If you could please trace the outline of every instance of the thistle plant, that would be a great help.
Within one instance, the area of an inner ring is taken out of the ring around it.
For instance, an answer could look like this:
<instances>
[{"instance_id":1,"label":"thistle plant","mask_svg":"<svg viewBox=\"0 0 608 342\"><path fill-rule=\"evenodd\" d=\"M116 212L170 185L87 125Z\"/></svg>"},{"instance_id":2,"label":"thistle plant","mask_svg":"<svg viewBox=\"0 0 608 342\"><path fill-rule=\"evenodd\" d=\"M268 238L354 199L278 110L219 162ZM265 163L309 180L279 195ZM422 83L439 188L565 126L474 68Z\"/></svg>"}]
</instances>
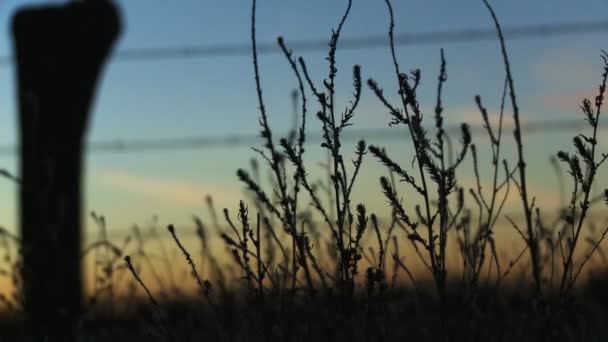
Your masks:
<instances>
[{"instance_id":1,"label":"thistle plant","mask_svg":"<svg viewBox=\"0 0 608 342\"><path fill-rule=\"evenodd\" d=\"M476 188L470 188L468 192L475 202L477 209L477 220L473 220L469 209L457 225L457 239L463 258L463 277L473 291L478 287L481 279L481 274L486 263L488 248L490 253L490 267L495 264L496 278L496 284L499 285L503 279L501 267L496 247L496 242L493 236L494 229L504 207L510 192L511 179L516 169L510 170L506 159L501 159L501 154L504 112L507 84L505 79L500 106L497 128L493 128L490 122L488 110L483 104L479 95L474 98L482 119L484 128L490 141L492 173L492 179L489 194L483 190L479 169L478 154L476 144L471 144L471 153L476 184ZM500 180L499 171L504 168L504 180Z\"/></svg>"},{"instance_id":2,"label":"thistle plant","mask_svg":"<svg viewBox=\"0 0 608 342\"><path fill-rule=\"evenodd\" d=\"M519 191L522 202L525 220L526 235L524 236L530 255L535 288L537 297L542 297L541 264L538 237L538 233L532 219L534 208L534 203L530 201L527 185L526 168L526 163L524 158L522 133L521 129L519 108L515 91L514 82L512 74L505 41L500 24L494 10L487 0L483 1L490 14L495 25L500 44L509 92L513 113L513 118L515 127L514 132L514 137L517 147L517 155L518 157L517 168L519 175L519 180L516 184ZM516 229L520 228L514 225Z\"/></svg>"},{"instance_id":3,"label":"thistle plant","mask_svg":"<svg viewBox=\"0 0 608 342\"><path fill-rule=\"evenodd\" d=\"M273 188L272 193L276 198L276 203L250 174L241 168L237 172L238 177L256 197L268 213L279 220L284 230L291 238L291 288L295 291L298 270L303 269L308 289L312 295L316 292L312 274L316 273L322 283L325 283L325 274L312 252L312 248L298 204L302 187L313 206L328 226L337 251L336 272L336 280L343 292L351 294L354 289L358 263L362 257L359 252L362 236L367 226L368 217L364 205L358 205L355 214L352 209L351 197L354 185L366 152L366 144L361 140L356 147L352 173L347 172L346 162L342 150L341 135L346 128L350 126L360 99L362 90L361 69L357 64L353 68L353 98L341 113L335 99L336 86L335 81L338 70L336 66L336 53L341 32L350 12L353 3L350 1L337 29L333 31L329 43L328 61L329 65L328 78L322 82L322 88L316 86L302 58L296 59L284 40L280 36L277 42L289 64L298 83L298 89L301 100L301 117L299 129L295 137L280 139L278 146L274 141L263 98L259 73L255 34L255 21L256 1L252 2L252 35L254 72L260 112L261 137L264 141L263 149L256 149L274 175L272 180ZM306 83L320 106L316 116L321 125L323 140L321 147L327 150L332 158L329 168L332 190L331 210L321 203L315 184L309 178L304 161L306 135L307 101L305 86ZM246 263L247 259L243 256L241 260Z\"/></svg>"},{"instance_id":4,"label":"thistle plant","mask_svg":"<svg viewBox=\"0 0 608 342\"><path fill-rule=\"evenodd\" d=\"M356 223L352 208L351 197L353 188L366 153L366 141L360 140L356 147L352 173L348 173L342 149L341 136L346 127L350 126L361 97L362 89L361 68L358 64L353 67L353 98L340 114L335 97L336 87L335 80L338 70L336 66L336 53L341 32L350 12L353 0L349 0L346 10L336 30L332 32L329 44L329 51L327 59L329 63L328 78L322 81L323 87L317 87L309 74L306 64L303 58L298 59L304 77L312 93L320 106L317 116L322 128L322 142L321 147L328 151L330 158L330 164L328 170L331 183L332 209L327 209L322 205L314 188L309 186L310 182L306 180L307 174L301 159L297 159L291 148L283 143L287 155L290 160L300 172L305 187L312 200L312 204L324 219L330 230L337 253L337 275L338 287L347 293L353 293L358 262L363 256L359 253L361 238L367 224L366 208L361 204L357 205ZM336 221L332 220L331 212L335 213ZM292 69L297 70L293 62Z\"/></svg>"},{"instance_id":5,"label":"thistle plant","mask_svg":"<svg viewBox=\"0 0 608 342\"><path fill-rule=\"evenodd\" d=\"M391 117L390 126L402 125L407 128L413 143L418 174L416 178L397 163L382 148L370 146L369 151L384 165L419 195L422 205L416 205L416 218L406 211L394 187L385 176L380 179L381 189L400 221L404 223L409 239L426 251L428 261L441 303L445 303L447 272L447 250L448 230L453 227L464 206L462 189L456 185L456 170L463 162L471 142L471 137L468 125L461 125L461 148L454 161L450 161L447 151L442 99L443 86L447 79L446 61L442 49L440 71L438 79L437 96L434 113L434 122L437 132L433 141L428 137L428 133L423 124L423 115L417 99L417 91L421 78L421 70L414 70L407 74L402 72L396 55L394 39L394 16L391 1L385 0L390 18L389 41L394 70L397 80L399 98L400 102L399 106L393 105L375 80L369 79L367 83L376 96L387 109ZM449 200L455 193L457 205L455 211L450 209ZM436 205L433 204L430 181L436 186Z\"/></svg>"},{"instance_id":6,"label":"thistle plant","mask_svg":"<svg viewBox=\"0 0 608 342\"><path fill-rule=\"evenodd\" d=\"M583 100L581 107L585 119L591 129L591 134L579 134L573 138L574 154L570 154L564 151L559 151L556 158L565 163L572 180L573 187L569 207L569 211L563 218L567 226L564 237L558 240L561 253L563 269L559 286L559 294L566 297L573 287L581 271L592 254L599 246L608 231L608 226L604 229L599 240L594 242L590 251L581 263L577 267L575 264L574 255L591 206L592 187L600 167L608 158L608 154L603 153L598 157L598 128L601 111L604 101L604 97L608 75L608 54L602 50L602 57L604 64L601 82L599 86L599 91L593 103L588 99ZM603 194L608 205L608 189Z\"/></svg>"}]
</instances>

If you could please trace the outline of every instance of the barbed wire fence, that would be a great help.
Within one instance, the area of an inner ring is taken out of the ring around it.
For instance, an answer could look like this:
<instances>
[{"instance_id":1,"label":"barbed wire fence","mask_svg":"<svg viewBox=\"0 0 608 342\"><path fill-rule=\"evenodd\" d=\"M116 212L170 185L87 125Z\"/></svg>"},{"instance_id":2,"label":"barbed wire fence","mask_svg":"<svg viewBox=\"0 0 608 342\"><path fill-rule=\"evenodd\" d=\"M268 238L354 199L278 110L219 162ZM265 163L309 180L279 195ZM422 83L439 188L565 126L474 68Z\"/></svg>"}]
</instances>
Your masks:
<instances>
[{"instance_id":1,"label":"barbed wire fence","mask_svg":"<svg viewBox=\"0 0 608 342\"><path fill-rule=\"evenodd\" d=\"M111 62L136 62L181 59L221 58L250 56L252 47L248 44L216 44L214 45L194 45L174 47L133 48L117 51L113 56ZM604 33L608 32L608 20L588 21L525 25L504 28L503 33L506 39L510 40L533 39L546 39L554 37ZM496 40L496 33L494 29L478 28L468 29L410 33L397 34L394 39L396 46L427 45L466 43L492 41ZM340 41L340 50L351 50L381 48L388 47L388 38L384 35L357 37L343 37ZM326 51L328 42L324 40L301 40L297 41L290 41L290 48L299 53L321 51ZM258 54L278 54L282 52L275 42L258 43ZM14 59L10 56L0 56L0 67L6 67L12 65Z\"/></svg>"},{"instance_id":2,"label":"barbed wire fence","mask_svg":"<svg viewBox=\"0 0 608 342\"><path fill-rule=\"evenodd\" d=\"M93 142L88 145L88 152L102 153L161 152L194 149L230 148L258 145L259 140L256 135L239 135L203 136L177 137L162 139L125 140L121 139ZM176 47L136 48L125 49L116 53L111 62L136 62L211 58L248 57L252 48L247 44L222 44L220 45L195 45ZM525 25L503 29L504 35L509 40L534 39L548 39L554 37L604 33L608 33L608 20ZM400 46L465 43L480 42L497 40L494 29L473 28L471 29L400 34L395 36L395 44ZM528 133L573 131L584 127L584 123L579 120L556 120L546 121L540 120L527 123L522 129ZM349 141L364 138L380 141L407 139L406 135L399 131L384 129L356 129L344 134L343 139ZM366 37L343 37L340 48L346 50L369 49L387 47L388 41L385 36L370 36ZM327 47L327 40L301 40L290 42L291 48L299 53L319 51L325 51ZM275 42L265 42L258 45L259 54L276 54L281 52ZM19 150L17 146L0 146L0 155L13 155ZM11 67L14 59L10 56L0 56L0 67ZM310 134L308 140L312 142L320 141L321 135ZM483 127L472 127L472 133L480 132ZM447 131L458 131L460 127L452 126Z\"/></svg>"}]
</instances>

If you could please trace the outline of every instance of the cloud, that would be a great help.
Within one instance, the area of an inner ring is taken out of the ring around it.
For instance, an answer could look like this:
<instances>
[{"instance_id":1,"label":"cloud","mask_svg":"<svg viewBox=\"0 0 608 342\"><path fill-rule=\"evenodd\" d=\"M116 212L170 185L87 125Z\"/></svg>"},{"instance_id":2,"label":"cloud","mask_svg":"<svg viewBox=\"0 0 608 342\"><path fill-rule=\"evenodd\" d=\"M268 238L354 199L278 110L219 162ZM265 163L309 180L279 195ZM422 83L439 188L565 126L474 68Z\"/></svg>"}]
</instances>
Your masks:
<instances>
[{"instance_id":1,"label":"cloud","mask_svg":"<svg viewBox=\"0 0 608 342\"><path fill-rule=\"evenodd\" d=\"M237 202L241 197L240 193L225 186L218 184L197 183L171 178L155 177L135 174L122 170L106 170L99 170L94 180L103 186L109 187L116 190L142 196L153 197L154 199L175 204L186 204L201 203L207 194L212 195L215 201L219 203L232 203Z\"/></svg>"},{"instance_id":2,"label":"cloud","mask_svg":"<svg viewBox=\"0 0 608 342\"><path fill-rule=\"evenodd\" d=\"M481 113L478 108L474 107L459 107L461 108L446 109L445 116L448 121L452 124L456 124L461 122L466 123L472 126L481 126L484 124ZM492 108L487 108L488 112L488 117L491 127L496 130L498 128L499 118L499 108L494 109ZM509 119L506 111L503 120L503 126L508 119Z\"/></svg>"},{"instance_id":3,"label":"cloud","mask_svg":"<svg viewBox=\"0 0 608 342\"><path fill-rule=\"evenodd\" d=\"M584 99L589 99L593 102L598 90L589 88L584 90L565 92L559 92L541 96L540 103L553 110L572 113L576 112L580 112L580 107Z\"/></svg>"},{"instance_id":4,"label":"cloud","mask_svg":"<svg viewBox=\"0 0 608 342\"><path fill-rule=\"evenodd\" d=\"M558 49L549 52L539 57L535 62L531 64L531 75L532 79L540 84L545 84L545 88L551 88L556 86L565 87L578 87L596 83L601 71L595 62L599 61L596 55L591 56L578 50Z\"/></svg>"},{"instance_id":5,"label":"cloud","mask_svg":"<svg viewBox=\"0 0 608 342\"><path fill-rule=\"evenodd\" d=\"M538 57L530 66L530 78L534 95L536 110L547 110L554 111L558 114L573 114L580 113L579 107L584 99L588 98L593 102L598 92L597 87L601 79L602 65L596 51L580 49L576 50L563 48L550 51Z\"/></svg>"},{"instance_id":6,"label":"cloud","mask_svg":"<svg viewBox=\"0 0 608 342\"><path fill-rule=\"evenodd\" d=\"M534 197L536 206L541 208L549 213L553 210L562 207L565 203L561 203L560 193L559 189L553 188L551 189L541 185L534 185L534 182L528 186L528 198L530 202ZM522 200L519 191L515 185L516 184L511 183L511 187L505 202L505 212L519 212L523 210L521 206ZM477 184L475 178L469 177L461 177L458 184L466 189L477 189ZM482 191L489 201L491 194L490 190L491 186L488 179L482 179ZM502 201L506 193L502 189L498 197L498 202ZM534 175L528 173L527 177L529 182L534 179ZM518 173L515 178L519 181ZM469 205L473 202L469 199ZM499 178L499 183L503 181Z\"/></svg>"}]
</instances>

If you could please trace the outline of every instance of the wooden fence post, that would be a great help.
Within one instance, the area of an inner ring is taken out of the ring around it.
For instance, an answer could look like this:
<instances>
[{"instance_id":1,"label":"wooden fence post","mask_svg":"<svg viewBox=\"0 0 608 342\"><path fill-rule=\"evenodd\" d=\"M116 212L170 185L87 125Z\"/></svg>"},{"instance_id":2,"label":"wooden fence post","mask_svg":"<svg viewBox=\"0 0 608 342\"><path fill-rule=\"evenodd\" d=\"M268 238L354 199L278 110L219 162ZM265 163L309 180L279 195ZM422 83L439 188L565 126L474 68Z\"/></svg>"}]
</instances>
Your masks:
<instances>
[{"instance_id":1,"label":"wooden fence post","mask_svg":"<svg viewBox=\"0 0 608 342\"><path fill-rule=\"evenodd\" d=\"M20 139L20 220L23 256L23 288L26 319L30 333L35 335L66 336L71 334L82 309L81 248L81 190L83 153L89 114L96 90L97 80L121 30L121 24L118 10L110 0L72 2L61 6L34 7L18 10L12 21L17 71Z\"/></svg>"}]
</instances>

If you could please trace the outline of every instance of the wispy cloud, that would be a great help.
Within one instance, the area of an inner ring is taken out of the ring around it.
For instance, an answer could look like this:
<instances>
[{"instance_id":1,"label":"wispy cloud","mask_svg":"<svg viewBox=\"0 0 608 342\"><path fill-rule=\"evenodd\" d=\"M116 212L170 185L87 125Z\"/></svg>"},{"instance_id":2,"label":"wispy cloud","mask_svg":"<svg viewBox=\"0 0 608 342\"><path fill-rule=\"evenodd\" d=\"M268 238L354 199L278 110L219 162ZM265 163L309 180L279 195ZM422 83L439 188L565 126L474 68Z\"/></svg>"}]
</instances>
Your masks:
<instances>
[{"instance_id":1,"label":"wispy cloud","mask_svg":"<svg viewBox=\"0 0 608 342\"><path fill-rule=\"evenodd\" d=\"M565 88L580 87L586 86L593 83L600 74L601 70L597 68L600 59L578 50L562 49L555 49L544 54L533 63L531 65L531 75L534 81L540 84L545 84L546 89L557 86Z\"/></svg>"},{"instance_id":2,"label":"wispy cloud","mask_svg":"<svg viewBox=\"0 0 608 342\"><path fill-rule=\"evenodd\" d=\"M135 174L124 170L108 169L98 171L95 180L101 186L109 187L113 190L120 191L142 196L152 197L159 201L167 202L175 204L188 204L201 203L206 195L212 195L217 202L222 203L233 203L238 201L241 196L239 192L221 184L212 184L200 182L194 182L172 178L168 178Z\"/></svg>"},{"instance_id":3,"label":"wispy cloud","mask_svg":"<svg viewBox=\"0 0 608 342\"><path fill-rule=\"evenodd\" d=\"M573 113L580 112L580 108L582 101L586 98L593 100L597 93L597 90L590 88L574 92L559 92L541 96L540 101L542 104L553 110L564 112Z\"/></svg>"},{"instance_id":4,"label":"wispy cloud","mask_svg":"<svg viewBox=\"0 0 608 342\"><path fill-rule=\"evenodd\" d=\"M445 115L450 121L451 124L456 124L462 122L467 123L473 126L481 126L484 124L480 110L476 107L459 107L451 109L446 109L446 113ZM488 112L488 119L492 127L497 129L499 121L499 108L487 108ZM507 113L505 113L505 117L503 120L503 124L509 119Z\"/></svg>"},{"instance_id":5,"label":"wispy cloud","mask_svg":"<svg viewBox=\"0 0 608 342\"><path fill-rule=\"evenodd\" d=\"M529 193L530 199L535 198L535 202L537 206L549 212L555 209L561 207L566 204L562 201L559 189L550 189L540 185L534 186L532 183L529 187ZM519 192L515 185L511 183L511 187L505 202L505 212L519 212L521 209L521 197ZM463 177L459 182L460 185L466 189L477 189L476 179L470 177ZM491 194L490 191L491 185L488 183L484 185L482 181L483 186L482 190L485 196L489 198ZM504 198L505 194L504 190L502 190L498 197L499 203ZM469 199L469 205L473 202Z\"/></svg>"}]
</instances>

